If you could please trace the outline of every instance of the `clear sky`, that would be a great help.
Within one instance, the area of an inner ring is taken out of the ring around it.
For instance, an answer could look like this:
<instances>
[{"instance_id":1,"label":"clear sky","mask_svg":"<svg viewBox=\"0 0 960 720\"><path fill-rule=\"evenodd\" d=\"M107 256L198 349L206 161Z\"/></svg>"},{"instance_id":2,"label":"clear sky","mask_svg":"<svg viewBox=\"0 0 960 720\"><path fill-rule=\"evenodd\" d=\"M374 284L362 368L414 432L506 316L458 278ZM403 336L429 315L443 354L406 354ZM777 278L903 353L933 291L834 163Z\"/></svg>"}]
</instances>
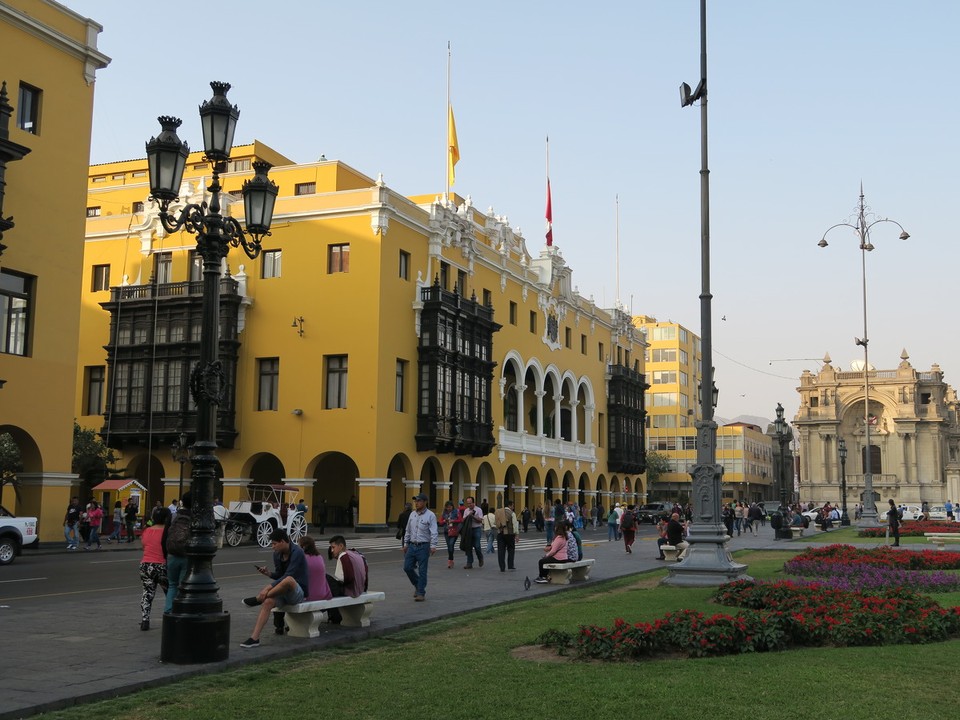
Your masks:
<instances>
[{"instance_id":1,"label":"clear sky","mask_svg":"<svg viewBox=\"0 0 960 720\"><path fill-rule=\"evenodd\" d=\"M428 1L235 0L230 3L148 3L141 0L63 0L68 7L104 25L98 44L113 62L98 73L91 162L143 157L145 140L157 131L156 115L182 116L181 138L200 148L197 106L210 95L209 80L231 82L230 99L241 107L237 143L259 139L297 162L338 159L408 195L444 192L447 43L452 42L452 92L461 156L454 190L520 226L531 254L538 254L544 242L545 136L549 135L555 240L581 293L609 308L617 297L616 196L620 198L619 297L629 311L681 323L700 334L700 109L679 107L678 85L700 80L699 0L627 0L589 3L489 0L471 5ZM862 181L867 204L880 216L900 221L913 237L901 243L898 228L886 223L874 228L867 268L870 361L878 369L896 368L902 348L919 371L939 362L951 383L960 371L960 342L954 329L957 244L958 93L951 85L960 64L960 4L951 0L803 0L712 0L708 4L709 147L714 345L720 416L757 415L771 418L778 401L794 416L801 370L817 370L825 351L841 369L863 356L853 339L863 335L861 257L853 231L833 230L826 250L816 245L827 228L852 216Z\"/></svg>"}]
</instances>

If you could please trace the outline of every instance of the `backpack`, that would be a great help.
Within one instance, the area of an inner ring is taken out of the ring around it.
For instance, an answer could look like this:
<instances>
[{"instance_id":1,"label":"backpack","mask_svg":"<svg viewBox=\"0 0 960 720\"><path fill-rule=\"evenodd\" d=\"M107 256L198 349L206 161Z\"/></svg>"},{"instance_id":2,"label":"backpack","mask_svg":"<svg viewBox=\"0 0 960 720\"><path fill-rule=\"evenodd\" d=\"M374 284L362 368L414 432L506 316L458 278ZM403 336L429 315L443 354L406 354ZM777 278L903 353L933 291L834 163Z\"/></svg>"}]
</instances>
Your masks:
<instances>
[{"instance_id":1,"label":"backpack","mask_svg":"<svg viewBox=\"0 0 960 720\"><path fill-rule=\"evenodd\" d=\"M179 513L166 531L166 547L167 553L182 557L186 557L186 547L190 537L190 517L185 513Z\"/></svg>"},{"instance_id":2,"label":"backpack","mask_svg":"<svg viewBox=\"0 0 960 720\"><path fill-rule=\"evenodd\" d=\"M621 529L630 530L634 529L635 525L635 518L633 512L629 510L626 510L623 515L621 519Z\"/></svg>"},{"instance_id":3,"label":"backpack","mask_svg":"<svg viewBox=\"0 0 960 720\"><path fill-rule=\"evenodd\" d=\"M354 553L362 559L364 570L364 577L363 592L367 592L368 588L369 576L369 571L368 564L366 558L364 554L358 550L354 548L349 548L350 552Z\"/></svg>"}]
</instances>

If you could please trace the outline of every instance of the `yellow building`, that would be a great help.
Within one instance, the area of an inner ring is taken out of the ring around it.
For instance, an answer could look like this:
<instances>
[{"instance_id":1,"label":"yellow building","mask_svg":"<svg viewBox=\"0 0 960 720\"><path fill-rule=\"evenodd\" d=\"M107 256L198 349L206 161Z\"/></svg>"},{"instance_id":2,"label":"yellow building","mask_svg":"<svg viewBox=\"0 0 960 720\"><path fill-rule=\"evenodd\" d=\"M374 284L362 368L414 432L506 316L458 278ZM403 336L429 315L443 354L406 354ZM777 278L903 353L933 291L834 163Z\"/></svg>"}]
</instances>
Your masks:
<instances>
[{"instance_id":1,"label":"yellow building","mask_svg":"<svg viewBox=\"0 0 960 720\"><path fill-rule=\"evenodd\" d=\"M643 466L643 342L627 314L602 309L573 291L572 273L557 248L544 246L535 256L502 216L478 211L464 198L408 197L336 160L296 165L261 143L235 147L222 185L228 192L224 214L242 216L239 190L256 158L275 164L269 173L280 189L271 235L255 261L232 249L223 266L220 351L229 390L219 409L218 437L223 500L235 499L249 482L283 484L301 489L315 522L322 507L328 523L375 530L394 519L417 491L428 493L432 508L471 494L498 505L511 496L521 509L564 497L590 505L637 499ZM120 450L123 473L146 486L149 502L176 497L179 469L169 450L181 431L192 439L196 412L188 391L190 363L198 356L201 286L195 235L163 233L148 192L146 159L91 166L88 190L77 414L82 425L99 429L107 443ZM181 195L183 203L204 200L211 169L196 152L188 158Z\"/></svg>"},{"instance_id":2,"label":"yellow building","mask_svg":"<svg viewBox=\"0 0 960 720\"><path fill-rule=\"evenodd\" d=\"M691 467L696 464L697 430L694 423L700 418L699 385L701 374L700 338L678 323L657 321L654 317L643 315L634 317L634 323L647 338L646 376L650 386L647 392L647 449L665 455L671 467L650 486L650 499L671 501L689 497ZM773 462L771 441L756 424L731 423L717 428L717 463L723 466L723 497L728 500L773 500Z\"/></svg>"},{"instance_id":3,"label":"yellow building","mask_svg":"<svg viewBox=\"0 0 960 720\"><path fill-rule=\"evenodd\" d=\"M96 47L101 26L50 0L0 0L0 77L5 89L0 110L0 239L0 363L0 433L9 433L20 450L23 468L16 491L10 486L3 494L2 503L17 514L38 516L41 541L62 539L62 519L77 477L71 473L73 426L75 404L80 282L83 251L84 184L88 171L95 73L110 62Z\"/></svg>"}]
</instances>

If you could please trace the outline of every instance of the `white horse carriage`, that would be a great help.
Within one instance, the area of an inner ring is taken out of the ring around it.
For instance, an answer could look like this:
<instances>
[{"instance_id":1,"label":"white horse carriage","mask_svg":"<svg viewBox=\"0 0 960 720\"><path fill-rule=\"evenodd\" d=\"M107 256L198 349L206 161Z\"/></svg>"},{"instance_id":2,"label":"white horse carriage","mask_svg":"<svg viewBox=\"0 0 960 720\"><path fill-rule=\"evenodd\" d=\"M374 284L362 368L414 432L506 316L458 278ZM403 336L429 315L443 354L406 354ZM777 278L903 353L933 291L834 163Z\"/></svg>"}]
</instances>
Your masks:
<instances>
[{"instance_id":1,"label":"white horse carriage","mask_svg":"<svg viewBox=\"0 0 960 720\"><path fill-rule=\"evenodd\" d=\"M216 522L224 526L224 539L229 546L238 546L247 538L253 538L261 548L270 547L270 534L279 527L286 530L291 541L295 542L306 533L307 523L303 513L295 509L295 502L299 494L298 490L280 486L253 484L247 486L247 499L230 502L228 507L218 506L213 509Z\"/></svg>"}]
</instances>

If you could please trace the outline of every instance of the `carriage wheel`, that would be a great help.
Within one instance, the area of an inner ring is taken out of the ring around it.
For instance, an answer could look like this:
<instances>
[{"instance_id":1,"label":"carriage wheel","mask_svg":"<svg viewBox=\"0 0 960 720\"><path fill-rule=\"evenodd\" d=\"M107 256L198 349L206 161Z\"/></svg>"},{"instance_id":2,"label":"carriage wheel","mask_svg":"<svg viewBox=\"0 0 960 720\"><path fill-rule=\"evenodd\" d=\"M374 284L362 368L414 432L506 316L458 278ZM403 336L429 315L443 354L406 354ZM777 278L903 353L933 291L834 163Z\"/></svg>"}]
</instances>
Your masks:
<instances>
[{"instance_id":1,"label":"carriage wheel","mask_svg":"<svg viewBox=\"0 0 960 720\"><path fill-rule=\"evenodd\" d=\"M259 523L256 528L256 538L258 545L263 549L271 546L270 535L274 529L273 524L269 521L266 520Z\"/></svg>"},{"instance_id":2,"label":"carriage wheel","mask_svg":"<svg viewBox=\"0 0 960 720\"><path fill-rule=\"evenodd\" d=\"M306 522L301 514L297 514L291 519L288 532L289 537L292 542L296 542L306 534Z\"/></svg>"},{"instance_id":3,"label":"carriage wheel","mask_svg":"<svg viewBox=\"0 0 960 720\"><path fill-rule=\"evenodd\" d=\"M236 547L242 542L244 534L244 527L241 523L233 521L229 521L226 526L225 531L225 540L229 546Z\"/></svg>"}]
</instances>

